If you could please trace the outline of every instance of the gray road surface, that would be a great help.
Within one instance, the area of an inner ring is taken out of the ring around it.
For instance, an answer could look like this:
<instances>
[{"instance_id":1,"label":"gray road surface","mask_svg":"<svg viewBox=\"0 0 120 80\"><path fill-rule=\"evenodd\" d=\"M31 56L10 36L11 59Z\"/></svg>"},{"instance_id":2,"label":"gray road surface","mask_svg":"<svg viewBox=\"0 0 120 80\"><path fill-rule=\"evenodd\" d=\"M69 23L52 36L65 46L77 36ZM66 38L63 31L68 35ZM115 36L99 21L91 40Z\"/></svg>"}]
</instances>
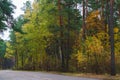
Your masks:
<instances>
[{"instance_id":1,"label":"gray road surface","mask_svg":"<svg viewBox=\"0 0 120 80\"><path fill-rule=\"evenodd\" d=\"M53 74L38 72L34 72L20 71L5 70L1 70L0 73L0 80L100 80L98 79L83 78L77 77L68 76Z\"/></svg>"}]
</instances>

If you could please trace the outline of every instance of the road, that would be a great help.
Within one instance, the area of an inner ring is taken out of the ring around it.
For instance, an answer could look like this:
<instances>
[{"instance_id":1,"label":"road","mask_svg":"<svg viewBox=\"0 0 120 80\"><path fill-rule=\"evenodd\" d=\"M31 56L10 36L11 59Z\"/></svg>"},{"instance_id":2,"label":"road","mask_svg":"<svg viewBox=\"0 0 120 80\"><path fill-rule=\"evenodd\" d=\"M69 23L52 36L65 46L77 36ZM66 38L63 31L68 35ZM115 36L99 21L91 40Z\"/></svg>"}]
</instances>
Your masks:
<instances>
[{"instance_id":1,"label":"road","mask_svg":"<svg viewBox=\"0 0 120 80\"><path fill-rule=\"evenodd\" d=\"M77 77L67 76L55 74L45 73L39 72L35 72L23 71L19 71L5 70L1 70L0 73L0 80L100 80L98 79L83 78Z\"/></svg>"}]
</instances>

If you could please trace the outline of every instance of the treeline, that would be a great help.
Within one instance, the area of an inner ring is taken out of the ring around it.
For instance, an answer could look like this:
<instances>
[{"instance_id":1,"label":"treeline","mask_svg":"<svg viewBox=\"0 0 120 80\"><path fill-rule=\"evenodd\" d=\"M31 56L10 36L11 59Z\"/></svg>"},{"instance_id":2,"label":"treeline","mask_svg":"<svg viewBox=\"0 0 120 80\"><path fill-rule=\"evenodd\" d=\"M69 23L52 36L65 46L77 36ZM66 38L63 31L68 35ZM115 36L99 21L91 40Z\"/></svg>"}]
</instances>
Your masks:
<instances>
[{"instance_id":1,"label":"treeline","mask_svg":"<svg viewBox=\"0 0 120 80\"><path fill-rule=\"evenodd\" d=\"M9 26L9 29L12 25L13 17L12 13L13 14L15 7L12 3L11 0L0 0L0 69L7 69L12 67L13 61L12 62L11 58L5 57L6 49L7 48L6 43L8 41L6 41L1 38L4 34L3 31L7 30Z\"/></svg>"},{"instance_id":2,"label":"treeline","mask_svg":"<svg viewBox=\"0 0 120 80\"><path fill-rule=\"evenodd\" d=\"M15 20L14 21L13 30L11 30L11 34L10 36L11 40L7 42L7 48L6 57L8 56L13 58L14 56L15 60L15 69L30 70L36 70L57 71L61 71L82 72L86 72L86 73L90 72L99 74L100 73L110 73L111 71L111 67L112 67L113 74L115 74L115 67L118 74L120 71L120 33L119 28L120 30L120 1L118 0L114 2L111 1L113 0L35 0L33 4L31 4L28 0L25 4L24 2L24 7L22 8L24 11L24 15L22 15ZM111 58L114 65L114 61L115 60L116 67L111 65ZM115 55L115 59L114 59L114 55Z\"/></svg>"}]
</instances>

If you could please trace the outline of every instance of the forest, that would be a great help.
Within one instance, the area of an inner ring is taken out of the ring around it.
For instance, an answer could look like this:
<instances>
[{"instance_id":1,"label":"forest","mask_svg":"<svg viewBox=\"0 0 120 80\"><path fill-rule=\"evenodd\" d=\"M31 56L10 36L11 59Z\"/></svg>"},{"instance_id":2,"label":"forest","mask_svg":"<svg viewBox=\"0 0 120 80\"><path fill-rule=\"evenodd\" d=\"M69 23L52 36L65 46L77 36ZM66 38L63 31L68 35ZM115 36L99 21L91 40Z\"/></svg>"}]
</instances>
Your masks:
<instances>
[{"instance_id":1,"label":"forest","mask_svg":"<svg viewBox=\"0 0 120 80\"><path fill-rule=\"evenodd\" d=\"M0 29L1 33L8 28L10 29L10 40L4 40L0 39L0 69L8 69L10 68L18 70L22 70L43 71L54 71L71 72L90 73L103 74L107 73L112 75L116 75L116 73L120 74L120 17L120 0L34 0L34 2L27 1L21 9L24 11L24 14L19 16L20 17L13 19L13 15L15 7L10 0L0 0Z\"/></svg>"}]
</instances>

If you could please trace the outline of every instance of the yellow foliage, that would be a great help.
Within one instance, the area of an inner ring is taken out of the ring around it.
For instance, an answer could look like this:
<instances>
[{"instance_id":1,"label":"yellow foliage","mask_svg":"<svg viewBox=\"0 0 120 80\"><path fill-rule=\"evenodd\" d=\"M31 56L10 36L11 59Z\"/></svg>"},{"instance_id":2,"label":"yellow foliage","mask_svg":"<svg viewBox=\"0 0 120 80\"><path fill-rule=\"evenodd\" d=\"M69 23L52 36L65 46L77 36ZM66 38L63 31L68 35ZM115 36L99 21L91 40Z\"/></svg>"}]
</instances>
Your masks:
<instances>
[{"instance_id":1,"label":"yellow foliage","mask_svg":"<svg viewBox=\"0 0 120 80\"><path fill-rule=\"evenodd\" d=\"M14 55L15 50L13 50L11 45L8 41L6 44L7 48L6 49L6 53L4 57L6 58L10 58L15 56Z\"/></svg>"},{"instance_id":2,"label":"yellow foliage","mask_svg":"<svg viewBox=\"0 0 120 80\"><path fill-rule=\"evenodd\" d=\"M100 16L100 12L97 10L98 11L94 11L90 13L90 14L86 19L86 25L87 33L88 35L92 35L96 34L96 33L104 30L105 29L104 22L104 18Z\"/></svg>"},{"instance_id":3,"label":"yellow foliage","mask_svg":"<svg viewBox=\"0 0 120 80\"><path fill-rule=\"evenodd\" d=\"M103 41L104 40L108 41L109 39L109 34L101 31L102 32L97 33L96 35L98 39Z\"/></svg>"},{"instance_id":4,"label":"yellow foliage","mask_svg":"<svg viewBox=\"0 0 120 80\"><path fill-rule=\"evenodd\" d=\"M77 56L77 59L80 64L81 63L86 61L86 59L84 55L83 56L83 52L82 54L79 50L76 56Z\"/></svg>"},{"instance_id":5,"label":"yellow foliage","mask_svg":"<svg viewBox=\"0 0 120 80\"><path fill-rule=\"evenodd\" d=\"M119 30L116 26L114 29L114 33L118 33L119 31Z\"/></svg>"},{"instance_id":6,"label":"yellow foliage","mask_svg":"<svg viewBox=\"0 0 120 80\"><path fill-rule=\"evenodd\" d=\"M86 42L87 49L86 49L88 53L92 54L90 55L95 54L101 54L103 50L103 46L101 45L101 41L94 36L92 37L88 37L85 42Z\"/></svg>"}]
</instances>

